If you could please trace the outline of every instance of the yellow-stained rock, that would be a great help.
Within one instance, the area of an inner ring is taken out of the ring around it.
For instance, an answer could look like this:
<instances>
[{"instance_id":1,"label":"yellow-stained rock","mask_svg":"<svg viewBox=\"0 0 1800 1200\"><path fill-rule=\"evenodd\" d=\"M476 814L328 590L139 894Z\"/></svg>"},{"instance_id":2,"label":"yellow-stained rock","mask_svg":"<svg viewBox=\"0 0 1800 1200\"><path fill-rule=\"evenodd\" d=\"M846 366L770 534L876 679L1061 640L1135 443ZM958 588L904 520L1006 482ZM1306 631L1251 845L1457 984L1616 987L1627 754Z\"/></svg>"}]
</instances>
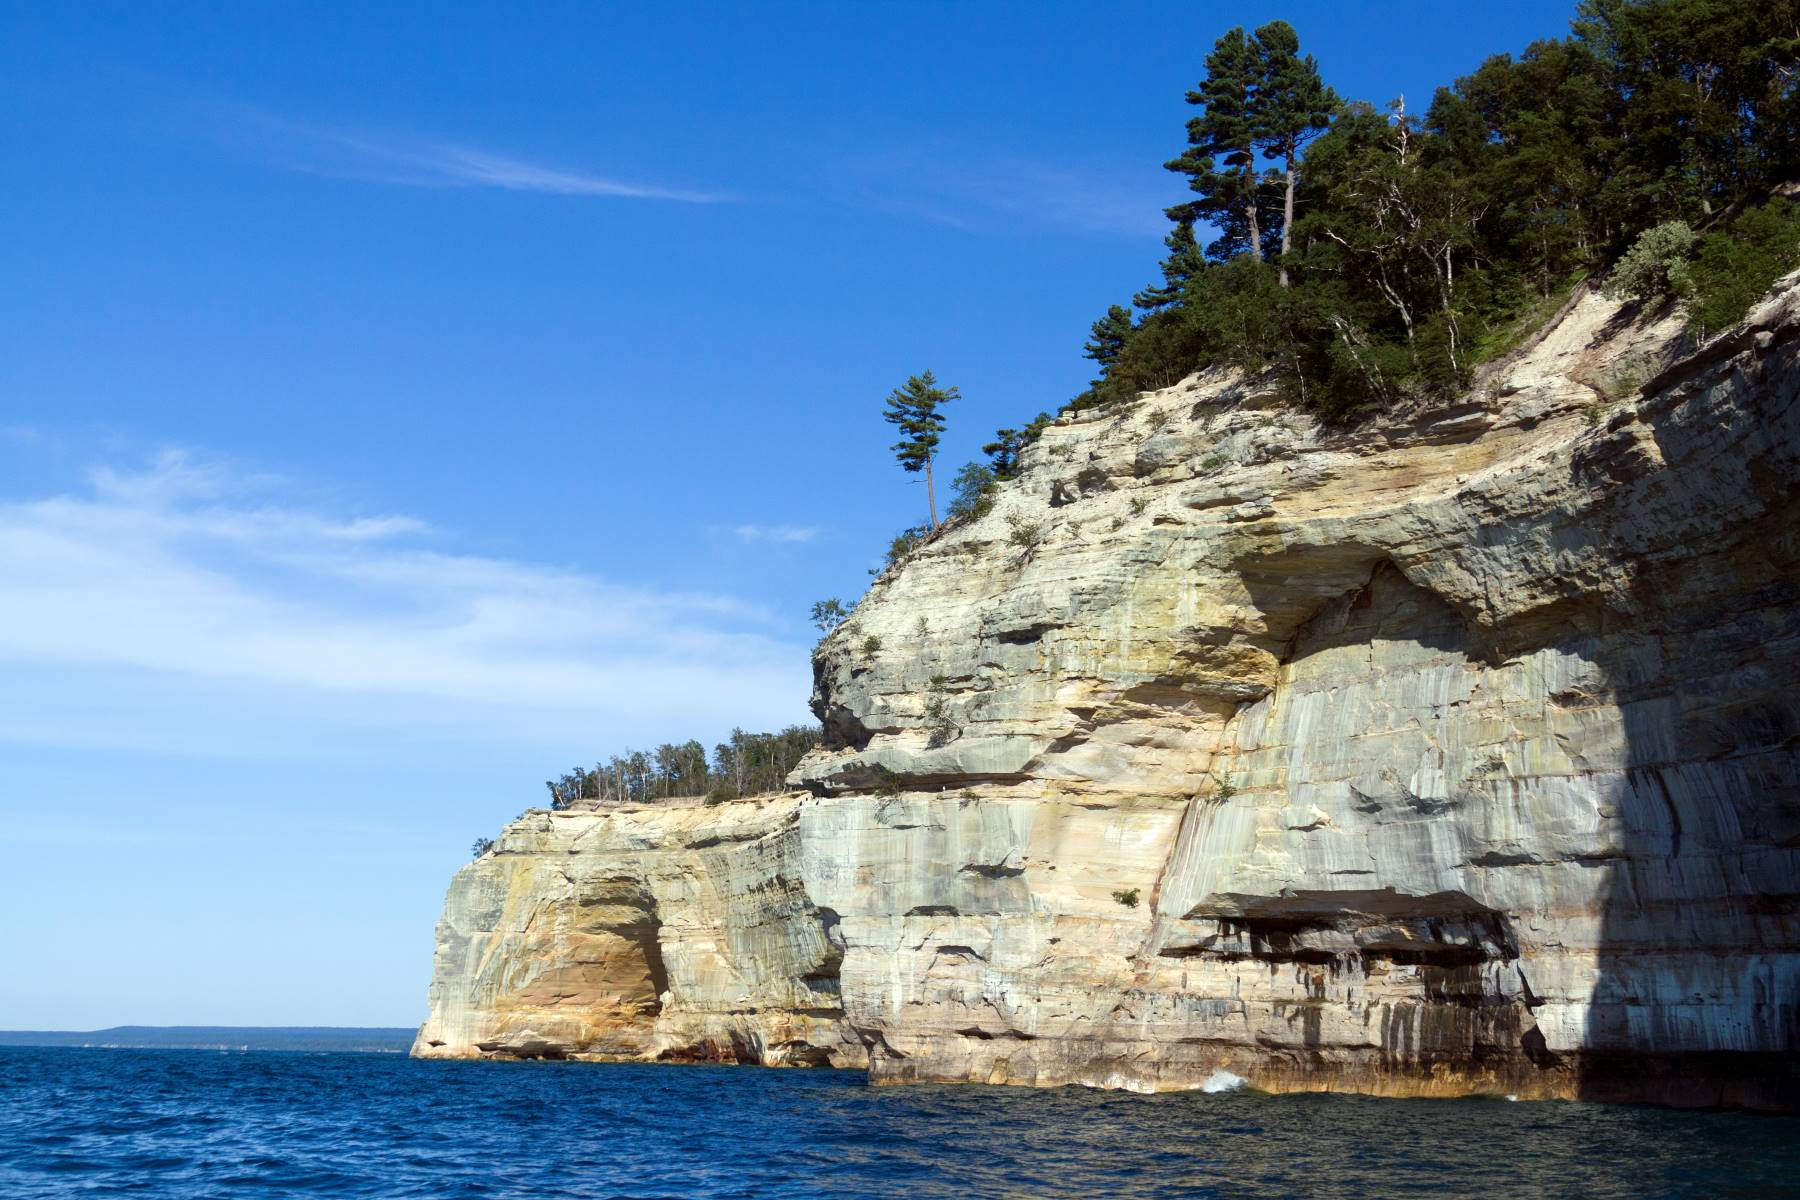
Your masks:
<instances>
[{"instance_id":1,"label":"yellow-stained rock","mask_svg":"<svg viewBox=\"0 0 1800 1200\"><path fill-rule=\"evenodd\" d=\"M795 794L728 804L525 815L453 882L439 936L431 1012L414 1052L866 1064L877 1081L952 1080L1159 1089L1216 1086L1237 1076L1272 1090L1350 1089L1392 1095L1507 1094L1794 1106L1800 1018L1800 293L1791 278L1736 331L1695 350L1673 320L1637 326L1591 292L1460 401L1346 429L1324 429L1231 376L1197 377L1131 404L1052 423L986 515L949 528L880 580L815 657L815 703L828 740L792 777ZM1627 361L1652 380L1639 395L1609 401L1594 388ZM927 719L936 694L950 725Z\"/></svg>"}]
</instances>

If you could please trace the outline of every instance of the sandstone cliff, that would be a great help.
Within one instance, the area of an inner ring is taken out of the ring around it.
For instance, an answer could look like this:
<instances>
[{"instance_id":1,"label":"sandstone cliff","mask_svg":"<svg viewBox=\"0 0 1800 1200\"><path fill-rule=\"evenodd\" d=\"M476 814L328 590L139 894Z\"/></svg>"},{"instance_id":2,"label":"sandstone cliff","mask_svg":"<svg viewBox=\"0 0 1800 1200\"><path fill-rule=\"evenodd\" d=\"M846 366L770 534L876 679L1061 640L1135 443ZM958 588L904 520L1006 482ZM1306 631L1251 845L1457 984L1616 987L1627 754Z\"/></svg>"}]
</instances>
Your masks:
<instances>
[{"instance_id":1,"label":"sandstone cliff","mask_svg":"<svg viewBox=\"0 0 1800 1200\"><path fill-rule=\"evenodd\" d=\"M1198 377L1128 407L1067 417L1048 428L988 514L945 532L877 585L817 653L815 703L828 743L795 774L796 795L720 806L526 814L453 882L439 936L430 1012L414 1052L866 1064L875 1078L1185 1089L1236 1074L1261 1087L1445 1095L1479 1092L1792 1106L1800 993L1800 288L1790 279L1736 332L1689 353L1674 319L1643 324L1589 292L1459 403L1345 430L1322 428L1236 377Z\"/></svg>"}]
</instances>

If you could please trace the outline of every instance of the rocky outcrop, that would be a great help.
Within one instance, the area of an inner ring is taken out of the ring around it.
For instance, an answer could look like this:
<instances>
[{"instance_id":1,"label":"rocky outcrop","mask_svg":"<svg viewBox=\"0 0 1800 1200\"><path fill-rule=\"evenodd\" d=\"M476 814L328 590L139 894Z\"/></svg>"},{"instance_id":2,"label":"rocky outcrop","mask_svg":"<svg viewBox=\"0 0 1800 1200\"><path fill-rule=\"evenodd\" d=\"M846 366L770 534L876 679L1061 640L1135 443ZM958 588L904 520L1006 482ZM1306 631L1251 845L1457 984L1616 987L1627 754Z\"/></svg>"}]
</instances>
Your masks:
<instances>
[{"instance_id":1,"label":"rocky outcrop","mask_svg":"<svg viewBox=\"0 0 1800 1200\"><path fill-rule=\"evenodd\" d=\"M1345 430L1322 428L1235 376L1197 377L1129 407L1065 417L1047 429L987 514L949 529L880 581L815 656L815 703L828 739L794 777L806 794L707 808L527 814L451 885L421 1054L554 1054L867 1064L874 1078L1184 1089L1239 1076L1267 1089L1551 1096L1793 1106L1800 1006L1800 292L1790 280L1737 331L1693 352L1675 320L1644 321L1589 292L1460 402Z\"/></svg>"}]
</instances>

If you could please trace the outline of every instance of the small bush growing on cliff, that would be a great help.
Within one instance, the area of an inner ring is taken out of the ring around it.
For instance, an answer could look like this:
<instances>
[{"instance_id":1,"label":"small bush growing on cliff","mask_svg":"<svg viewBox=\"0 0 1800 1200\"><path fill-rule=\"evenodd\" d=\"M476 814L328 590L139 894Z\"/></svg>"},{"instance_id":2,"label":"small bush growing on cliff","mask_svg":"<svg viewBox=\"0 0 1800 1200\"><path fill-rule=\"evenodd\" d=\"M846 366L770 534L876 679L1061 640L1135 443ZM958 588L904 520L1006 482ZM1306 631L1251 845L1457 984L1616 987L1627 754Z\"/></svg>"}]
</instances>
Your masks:
<instances>
[{"instance_id":1,"label":"small bush growing on cliff","mask_svg":"<svg viewBox=\"0 0 1800 1200\"><path fill-rule=\"evenodd\" d=\"M1126 890L1119 890L1112 892L1112 898L1120 905L1129 908L1136 908L1139 903L1139 889L1133 888Z\"/></svg>"},{"instance_id":2,"label":"small bush growing on cliff","mask_svg":"<svg viewBox=\"0 0 1800 1200\"><path fill-rule=\"evenodd\" d=\"M1645 301L1656 301L1670 297L1681 298L1690 294L1694 287L1689 263L1696 236L1687 222L1677 220L1659 224L1644 231L1617 264L1602 290L1608 297L1623 297Z\"/></svg>"},{"instance_id":3,"label":"small bush growing on cliff","mask_svg":"<svg viewBox=\"0 0 1800 1200\"><path fill-rule=\"evenodd\" d=\"M886 552L884 566L870 573L878 575L894 568L904 562L924 541L928 532L924 527L916 526L902 531L892 539Z\"/></svg>"},{"instance_id":4,"label":"small bush growing on cliff","mask_svg":"<svg viewBox=\"0 0 1800 1200\"><path fill-rule=\"evenodd\" d=\"M952 499L947 511L948 518L954 519L966 517L977 518L991 511L993 504L992 491L997 484L997 477L992 467L984 464L971 462L961 467L952 480Z\"/></svg>"},{"instance_id":5,"label":"small bush growing on cliff","mask_svg":"<svg viewBox=\"0 0 1800 1200\"><path fill-rule=\"evenodd\" d=\"M1227 772L1217 777L1212 799L1221 802L1230 800L1239 790L1231 774Z\"/></svg>"},{"instance_id":6,"label":"small bush growing on cliff","mask_svg":"<svg viewBox=\"0 0 1800 1200\"><path fill-rule=\"evenodd\" d=\"M866 656L871 656L879 652L882 647L882 642L878 635L870 634L863 639L860 648L862 653Z\"/></svg>"},{"instance_id":7,"label":"small bush growing on cliff","mask_svg":"<svg viewBox=\"0 0 1800 1200\"><path fill-rule=\"evenodd\" d=\"M885 797L898 796L903 791L904 779L900 774L882 764L875 764L870 769L875 794Z\"/></svg>"},{"instance_id":8,"label":"small bush growing on cliff","mask_svg":"<svg viewBox=\"0 0 1800 1200\"><path fill-rule=\"evenodd\" d=\"M1036 547L1042 539L1043 533L1042 525L1017 515L1007 517L1007 523L1009 528L1008 542L1015 547L1028 550Z\"/></svg>"},{"instance_id":9,"label":"small bush growing on cliff","mask_svg":"<svg viewBox=\"0 0 1800 1200\"><path fill-rule=\"evenodd\" d=\"M929 682L923 712L925 727L928 733L928 747L935 748L946 745L959 731L948 711L947 680L944 675L935 675Z\"/></svg>"},{"instance_id":10,"label":"small bush growing on cliff","mask_svg":"<svg viewBox=\"0 0 1800 1200\"><path fill-rule=\"evenodd\" d=\"M478 859L489 852L495 846L495 839L486 837L479 837L473 841L471 849L471 859Z\"/></svg>"}]
</instances>

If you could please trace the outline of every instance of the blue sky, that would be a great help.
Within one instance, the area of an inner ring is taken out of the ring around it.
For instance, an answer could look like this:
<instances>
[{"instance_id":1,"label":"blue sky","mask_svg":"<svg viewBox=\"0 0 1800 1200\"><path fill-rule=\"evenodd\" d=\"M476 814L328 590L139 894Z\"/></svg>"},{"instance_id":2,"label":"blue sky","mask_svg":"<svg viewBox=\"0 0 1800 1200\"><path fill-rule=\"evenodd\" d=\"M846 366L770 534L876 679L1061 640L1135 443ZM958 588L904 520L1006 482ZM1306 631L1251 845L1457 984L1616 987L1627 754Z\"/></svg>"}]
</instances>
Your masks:
<instances>
[{"instance_id":1,"label":"blue sky","mask_svg":"<svg viewBox=\"0 0 1800 1200\"><path fill-rule=\"evenodd\" d=\"M1085 386L1087 323L1153 277L1187 105L1205 51L1226 27L1286 17L1343 95L1417 102L1491 53L1566 31L1571 4L1528 1L1498 7L1391 4L147 5L0 3L0 673L0 1027L84 1028L113 1023L411 1024L422 1017L436 909L470 841L543 798L543 778L622 747L806 720L810 601L858 594L889 535L923 517L923 492L893 465L880 399L907 374L929 368L961 390L944 457L963 462L995 428L1055 406Z\"/></svg>"}]
</instances>

